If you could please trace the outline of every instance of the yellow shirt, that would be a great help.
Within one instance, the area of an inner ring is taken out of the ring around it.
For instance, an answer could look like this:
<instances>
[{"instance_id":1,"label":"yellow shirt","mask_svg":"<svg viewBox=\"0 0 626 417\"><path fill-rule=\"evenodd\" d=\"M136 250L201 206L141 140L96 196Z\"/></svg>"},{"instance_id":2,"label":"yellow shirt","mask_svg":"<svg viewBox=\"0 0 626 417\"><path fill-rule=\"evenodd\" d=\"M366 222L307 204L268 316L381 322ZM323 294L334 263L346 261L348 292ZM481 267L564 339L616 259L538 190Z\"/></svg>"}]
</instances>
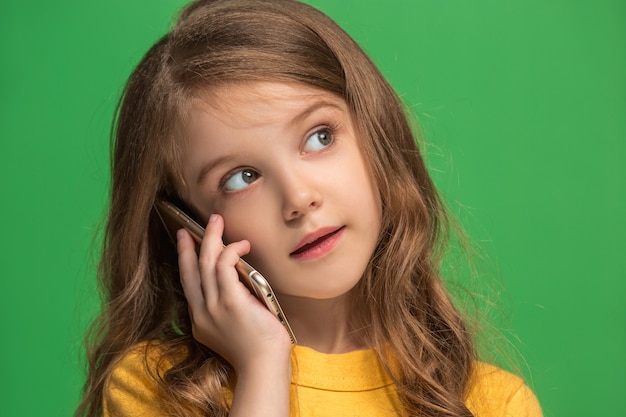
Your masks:
<instances>
[{"instance_id":1,"label":"yellow shirt","mask_svg":"<svg viewBox=\"0 0 626 417\"><path fill-rule=\"evenodd\" d=\"M366 417L399 416L405 415L393 383L383 370L373 351L364 350L341 354L324 354L303 346L295 346L293 351L294 367L291 389L291 417L348 417L353 416ZM476 417L541 417L542 413L536 398L520 378L490 365L477 363L474 371L466 404ZM136 349L124 357L113 372L105 388L104 399L104 417L162 416L155 382L145 367L143 349ZM153 367L157 357L148 357L148 363Z\"/></svg>"}]
</instances>

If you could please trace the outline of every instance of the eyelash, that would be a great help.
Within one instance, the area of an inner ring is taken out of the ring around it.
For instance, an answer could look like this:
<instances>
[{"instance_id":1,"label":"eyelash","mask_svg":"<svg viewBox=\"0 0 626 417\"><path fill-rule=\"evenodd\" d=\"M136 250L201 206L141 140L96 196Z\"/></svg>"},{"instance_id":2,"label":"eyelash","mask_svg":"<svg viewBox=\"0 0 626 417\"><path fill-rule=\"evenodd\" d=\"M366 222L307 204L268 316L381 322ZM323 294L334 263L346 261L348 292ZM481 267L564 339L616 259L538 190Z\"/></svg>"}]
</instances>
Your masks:
<instances>
[{"instance_id":1,"label":"eyelash","mask_svg":"<svg viewBox=\"0 0 626 417\"><path fill-rule=\"evenodd\" d=\"M329 134L332 139L331 143L325 146L321 149L312 151L312 153L319 152L329 147L333 146L336 140L336 131L340 128L338 123L333 124L323 124L306 134L303 145L314 135L324 132ZM235 193L241 190L226 190L226 183L230 180L237 174L241 172L248 171L254 172L257 176L259 175L258 171L252 168L244 167L238 167L227 174L221 179L218 185L219 191L227 193ZM242 190L246 188L245 186Z\"/></svg>"}]
</instances>

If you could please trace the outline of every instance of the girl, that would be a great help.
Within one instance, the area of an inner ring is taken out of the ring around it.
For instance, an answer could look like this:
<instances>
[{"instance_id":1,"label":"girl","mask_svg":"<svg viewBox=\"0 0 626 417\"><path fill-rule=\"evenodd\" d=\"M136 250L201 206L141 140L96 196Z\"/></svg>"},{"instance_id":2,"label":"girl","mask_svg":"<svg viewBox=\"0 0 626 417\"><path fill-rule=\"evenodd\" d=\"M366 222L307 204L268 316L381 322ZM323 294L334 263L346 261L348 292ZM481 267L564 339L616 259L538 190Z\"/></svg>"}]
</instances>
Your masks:
<instances>
[{"instance_id":1,"label":"girl","mask_svg":"<svg viewBox=\"0 0 626 417\"><path fill-rule=\"evenodd\" d=\"M437 268L447 217L421 157L397 96L362 50L333 21L315 9L293 0L199 0L186 7L171 31L150 49L128 81L117 117L111 199L100 274L106 307L96 324L90 356L90 372L78 416L226 416L392 416L460 416L541 415L536 400L520 379L476 360L467 327L447 295ZM262 272L271 283L300 344L294 346L278 320L241 285L234 266L241 255ZM163 196L184 202L208 228L198 251L188 231L178 230L174 247L155 210L155 200Z\"/></svg>"}]
</instances>

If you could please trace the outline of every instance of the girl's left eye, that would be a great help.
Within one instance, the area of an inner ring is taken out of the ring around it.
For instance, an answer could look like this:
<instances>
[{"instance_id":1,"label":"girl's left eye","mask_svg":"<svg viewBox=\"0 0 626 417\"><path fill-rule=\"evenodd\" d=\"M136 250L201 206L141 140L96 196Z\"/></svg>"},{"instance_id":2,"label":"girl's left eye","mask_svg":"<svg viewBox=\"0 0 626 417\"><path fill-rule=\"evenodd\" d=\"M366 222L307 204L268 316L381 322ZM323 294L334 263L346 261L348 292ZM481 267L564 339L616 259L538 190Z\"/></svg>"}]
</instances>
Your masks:
<instances>
[{"instance_id":1,"label":"girl's left eye","mask_svg":"<svg viewBox=\"0 0 626 417\"><path fill-rule=\"evenodd\" d=\"M316 131L307 138L304 145L304 149L309 152L313 152L321 150L329 146L333 143L335 139L333 135L332 129L328 127L325 127Z\"/></svg>"},{"instance_id":2,"label":"girl's left eye","mask_svg":"<svg viewBox=\"0 0 626 417\"><path fill-rule=\"evenodd\" d=\"M226 191L238 191L243 189L247 187L254 182L259 178L259 174L251 169L241 169L231 174L224 180L222 184L222 188Z\"/></svg>"}]
</instances>

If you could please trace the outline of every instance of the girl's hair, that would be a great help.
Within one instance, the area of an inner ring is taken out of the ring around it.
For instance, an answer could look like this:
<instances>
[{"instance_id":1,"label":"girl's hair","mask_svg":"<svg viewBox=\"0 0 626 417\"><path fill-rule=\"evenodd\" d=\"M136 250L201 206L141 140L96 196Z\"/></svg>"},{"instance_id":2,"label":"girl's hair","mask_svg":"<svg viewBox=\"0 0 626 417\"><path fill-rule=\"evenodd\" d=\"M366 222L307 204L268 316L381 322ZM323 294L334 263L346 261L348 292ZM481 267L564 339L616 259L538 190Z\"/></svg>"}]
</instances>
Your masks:
<instances>
[{"instance_id":1,"label":"girl's hair","mask_svg":"<svg viewBox=\"0 0 626 417\"><path fill-rule=\"evenodd\" d=\"M92 328L89 346L89 377L85 385L84 398L76 414L94 416L102 412L104 384L121 357L139 342L154 341L166 352L178 352L172 368L155 376L165 408L175 415L227 415L222 388L232 383L232 368L193 339L185 298L179 283L176 252L152 207L156 196L163 193L185 199L185 184L180 173L185 144L182 134L189 103L219 85L265 81L294 82L318 88L342 97L349 107L363 151L382 200L382 229L377 249L360 282L352 292L353 318L393 379L409 416L471 416L464 403L474 352L464 321L449 299L439 274L441 243L447 240L447 216L424 164L399 98L360 47L333 20L311 7L293 0L198 0L185 8L171 31L150 48L129 79L118 109L112 163L111 201L99 274L104 309Z\"/></svg>"}]
</instances>

